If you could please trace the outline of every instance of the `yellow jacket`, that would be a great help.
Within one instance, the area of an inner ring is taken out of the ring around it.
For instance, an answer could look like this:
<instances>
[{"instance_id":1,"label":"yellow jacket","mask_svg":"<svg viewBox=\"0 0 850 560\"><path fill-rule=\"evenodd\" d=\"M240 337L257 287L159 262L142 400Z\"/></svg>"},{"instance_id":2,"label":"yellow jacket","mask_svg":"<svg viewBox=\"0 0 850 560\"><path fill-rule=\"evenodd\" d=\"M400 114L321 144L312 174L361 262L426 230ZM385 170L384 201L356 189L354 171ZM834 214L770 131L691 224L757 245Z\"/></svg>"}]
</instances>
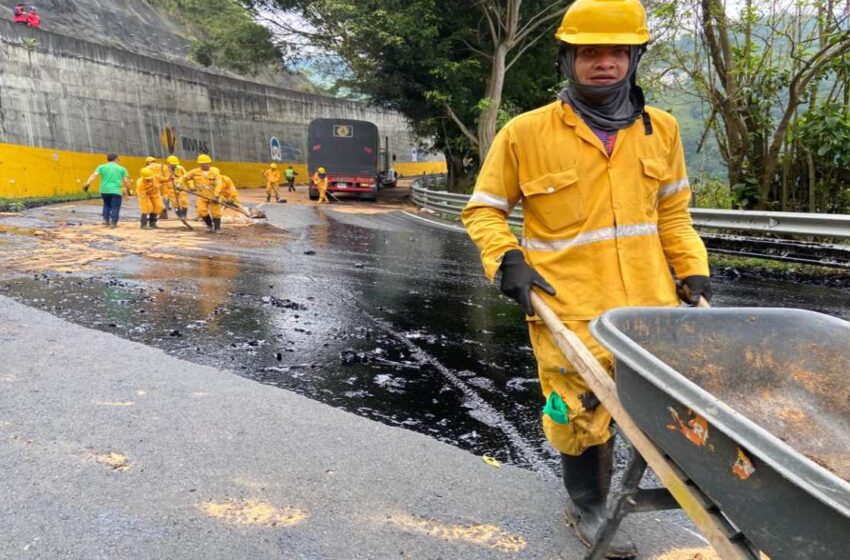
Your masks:
<instances>
[{"instance_id":1,"label":"yellow jacket","mask_svg":"<svg viewBox=\"0 0 850 560\"><path fill-rule=\"evenodd\" d=\"M150 179L138 178L135 185L135 194L140 197L151 197L160 195L160 181L156 175Z\"/></svg>"},{"instance_id":2,"label":"yellow jacket","mask_svg":"<svg viewBox=\"0 0 850 560\"><path fill-rule=\"evenodd\" d=\"M182 165L176 165L173 172L174 180L172 181L172 172L169 165L163 165L162 167L160 180L164 187L169 189L173 187L172 182L178 182L176 181L188 173Z\"/></svg>"},{"instance_id":3,"label":"yellow jacket","mask_svg":"<svg viewBox=\"0 0 850 560\"><path fill-rule=\"evenodd\" d=\"M222 198L227 201L239 203L239 197L237 189L231 178L222 174L220 177L222 185L220 192Z\"/></svg>"},{"instance_id":4,"label":"yellow jacket","mask_svg":"<svg viewBox=\"0 0 850 560\"><path fill-rule=\"evenodd\" d=\"M693 228L688 209L690 191L677 121L669 113L647 107L654 133L647 135L641 119L619 132L612 155L608 156L602 143L584 121L567 105L558 101L514 118L497 135L479 174L475 190L461 217L469 234L480 250L486 275L493 280L505 251L522 248L527 261L558 291L554 297L538 292L563 320L591 320L610 308L626 306L676 306L679 301L670 267L680 279L693 275L708 275L707 255L703 244ZM524 213L521 245L505 221L509 211L521 200Z\"/></svg>"},{"instance_id":5,"label":"yellow jacket","mask_svg":"<svg viewBox=\"0 0 850 560\"><path fill-rule=\"evenodd\" d=\"M211 171L204 171L200 168L195 168L188 172L177 180L178 184L187 188L192 191L196 190L207 196L220 196L222 185L221 177Z\"/></svg>"},{"instance_id":6,"label":"yellow jacket","mask_svg":"<svg viewBox=\"0 0 850 560\"><path fill-rule=\"evenodd\" d=\"M318 189L322 190L326 190L328 187L328 178L326 174L325 178L320 178L319 174L317 171L312 177L312 182Z\"/></svg>"},{"instance_id":7,"label":"yellow jacket","mask_svg":"<svg viewBox=\"0 0 850 560\"><path fill-rule=\"evenodd\" d=\"M265 179L268 183L276 184L280 182L281 176L281 172L277 169L273 169L269 168L264 171L263 175Z\"/></svg>"}]
</instances>

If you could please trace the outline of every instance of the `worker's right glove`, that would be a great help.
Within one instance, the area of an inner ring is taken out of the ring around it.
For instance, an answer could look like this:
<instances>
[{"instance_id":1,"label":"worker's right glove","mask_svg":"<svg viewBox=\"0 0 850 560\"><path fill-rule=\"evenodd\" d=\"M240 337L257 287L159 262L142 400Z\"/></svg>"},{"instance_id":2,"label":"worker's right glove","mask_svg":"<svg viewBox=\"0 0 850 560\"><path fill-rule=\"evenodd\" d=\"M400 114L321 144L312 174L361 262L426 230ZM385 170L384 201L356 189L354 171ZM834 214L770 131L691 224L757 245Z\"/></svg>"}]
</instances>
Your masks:
<instances>
[{"instance_id":1,"label":"worker's right glove","mask_svg":"<svg viewBox=\"0 0 850 560\"><path fill-rule=\"evenodd\" d=\"M550 295L554 296L557 292L542 276L526 263L522 251L514 249L509 251L504 254L500 268L502 273L501 280L501 289L504 294L517 301L528 316L533 316L534 312L531 304L530 293L532 286L537 286Z\"/></svg>"},{"instance_id":2,"label":"worker's right glove","mask_svg":"<svg viewBox=\"0 0 850 560\"><path fill-rule=\"evenodd\" d=\"M214 196L213 198L212 196L212 202L217 204L218 203L220 202L220 198L218 196Z\"/></svg>"},{"instance_id":3,"label":"worker's right glove","mask_svg":"<svg viewBox=\"0 0 850 560\"><path fill-rule=\"evenodd\" d=\"M87 183L83 185L83 190L84 192L88 192L90 185L91 184Z\"/></svg>"},{"instance_id":4,"label":"worker's right glove","mask_svg":"<svg viewBox=\"0 0 850 560\"><path fill-rule=\"evenodd\" d=\"M694 306L698 304L702 296L710 302L712 295L711 283L709 276L695 275L685 278L677 287L677 291L678 295L683 302L689 305Z\"/></svg>"}]
</instances>

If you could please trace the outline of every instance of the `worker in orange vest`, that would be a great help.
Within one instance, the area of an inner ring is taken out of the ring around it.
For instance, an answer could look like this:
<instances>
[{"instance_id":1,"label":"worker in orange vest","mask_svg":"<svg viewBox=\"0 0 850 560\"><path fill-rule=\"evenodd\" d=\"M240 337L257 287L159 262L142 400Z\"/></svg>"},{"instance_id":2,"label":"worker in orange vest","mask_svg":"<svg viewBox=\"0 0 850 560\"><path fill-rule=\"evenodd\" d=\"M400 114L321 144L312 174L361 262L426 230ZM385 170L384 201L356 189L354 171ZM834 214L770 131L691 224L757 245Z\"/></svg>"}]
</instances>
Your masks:
<instances>
[{"instance_id":1,"label":"worker in orange vest","mask_svg":"<svg viewBox=\"0 0 850 560\"><path fill-rule=\"evenodd\" d=\"M27 14L26 7L24 3L18 3L14 9L13 16L13 22L18 23L27 24Z\"/></svg>"},{"instance_id":2,"label":"worker in orange vest","mask_svg":"<svg viewBox=\"0 0 850 560\"><path fill-rule=\"evenodd\" d=\"M41 21L39 16L35 7L32 7L27 15L27 23L28 27L37 28L35 29L40 29L41 25Z\"/></svg>"}]
</instances>

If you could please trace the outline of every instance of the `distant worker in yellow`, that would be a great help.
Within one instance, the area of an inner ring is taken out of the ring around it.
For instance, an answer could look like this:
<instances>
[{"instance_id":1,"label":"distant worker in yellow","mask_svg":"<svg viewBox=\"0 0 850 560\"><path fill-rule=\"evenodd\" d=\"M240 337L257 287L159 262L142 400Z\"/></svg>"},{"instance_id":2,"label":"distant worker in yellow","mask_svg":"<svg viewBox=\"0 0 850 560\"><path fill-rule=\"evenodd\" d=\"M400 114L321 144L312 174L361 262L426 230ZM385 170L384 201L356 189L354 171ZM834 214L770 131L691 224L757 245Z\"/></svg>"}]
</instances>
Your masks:
<instances>
[{"instance_id":1,"label":"distant worker in yellow","mask_svg":"<svg viewBox=\"0 0 850 560\"><path fill-rule=\"evenodd\" d=\"M187 173L186 169L181 165L179 160L176 156L172 155L167 158L167 166L163 166L165 178L161 179L162 193L166 207L170 207L174 208L176 213L179 218L184 219L187 217L189 205L189 195L185 192L177 192L174 187L179 179Z\"/></svg>"},{"instance_id":2,"label":"distant worker in yellow","mask_svg":"<svg viewBox=\"0 0 850 560\"><path fill-rule=\"evenodd\" d=\"M318 190L319 196L317 203L319 204L323 203L330 203L327 197L328 179L326 171L324 167L319 167L312 177L312 181Z\"/></svg>"},{"instance_id":3,"label":"distant worker in yellow","mask_svg":"<svg viewBox=\"0 0 850 560\"><path fill-rule=\"evenodd\" d=\"M151 169L154 173L160 180L167 175L165 171L167 168L166 166L156 161L155 157L148 156L145 161L145 165L142 169L146 168Z\"/></svg>"},{"instance_id":4,"label":"distant worker in yellow","mask_svg":"<svg viewBox=\"0 0 850 560\"><path fill-rule=\"evenodd\" d=\"M211 169L212 160L207 154L201 154L197 159L198 168L192 169L177 181L176 189L180 192L182 190L188 190L197 194L197 200L196 209L198 214L207 226L209 233L219 232L221 228L222 205L218 203L222 186L220 176Z\"/></svg>"},{"instance_id":5,"label":"distant worker in yellow","mask_svg":"<svg viewBox=\"0 0 850 560\"><path fill-rule=\"evenodd\" d=\"M281 174L276 163L271 163L268 169L263 172L263 176L265 180L266 194L266 201L269 202L273 193L277 202L280 202L278 189L281 179Z\"/></svg>"},{"instance_id":6,"label":"distant worker in yellow","mask_svg":"<svg viewBox=\"0 0 850 560\"><path fill-rule=\"evenodd\" d=\"M140 221L141 225L141 229L157 228L157 220L164 207L160 189L161 187L159 178L150 167L143 167L140 172L141 177L136 181L136 194L139 200L141 216Z\"/></svg>"}]
</instances>

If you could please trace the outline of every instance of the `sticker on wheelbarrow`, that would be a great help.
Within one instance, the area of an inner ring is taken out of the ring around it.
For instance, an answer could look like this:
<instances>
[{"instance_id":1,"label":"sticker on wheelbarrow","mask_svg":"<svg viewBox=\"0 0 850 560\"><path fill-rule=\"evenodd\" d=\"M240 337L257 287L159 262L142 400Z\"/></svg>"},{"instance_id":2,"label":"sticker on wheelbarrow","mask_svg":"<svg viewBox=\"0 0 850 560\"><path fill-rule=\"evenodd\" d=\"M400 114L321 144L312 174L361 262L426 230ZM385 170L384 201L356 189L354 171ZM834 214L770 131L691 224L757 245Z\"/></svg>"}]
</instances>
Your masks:
<instances>
[{"instance_id":1,"label":"sticker on wheelbarrow","mask_svg":"<svg viewBox=\"0 0 850 560\"><path fill-rule=\"evenodd\" d=\"M751 461L744 451L739 448L737 450L737 458L731 469L734 474L742 480L748 479L755 471L755 469Z\"/></svg>"},{"instance_id":2,"label":"sticker on wheelbarrow","mask_svg":"<svg viewBox=\"0 0 850 560\"><path fill-rule=\"evenodd\" d=\"M690 442L700 446L706 446L709 435L708 424L706 420L697 415L693 415L691 419L682 420L676 410L672 407L668 407L675 424L668 424L667 428L672 431L678 431L684 435ZM709 446L712 450L714 446Z\"/></svg>"}]
</instances>

